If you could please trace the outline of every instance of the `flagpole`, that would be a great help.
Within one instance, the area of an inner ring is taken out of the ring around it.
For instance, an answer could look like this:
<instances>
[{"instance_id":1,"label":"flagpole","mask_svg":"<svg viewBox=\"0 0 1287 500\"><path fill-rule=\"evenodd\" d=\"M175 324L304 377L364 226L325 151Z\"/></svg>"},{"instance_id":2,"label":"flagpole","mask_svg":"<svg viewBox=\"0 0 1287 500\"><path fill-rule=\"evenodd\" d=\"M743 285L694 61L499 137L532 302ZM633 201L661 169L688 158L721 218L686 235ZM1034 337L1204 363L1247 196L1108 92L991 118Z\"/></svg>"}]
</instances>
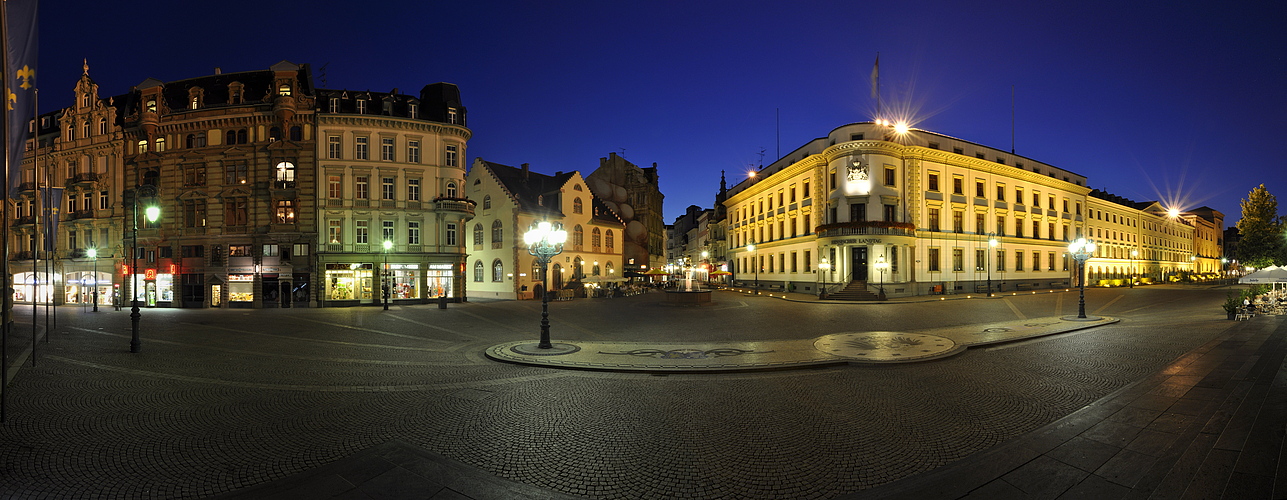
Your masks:
<instances>
[{"instance_id":1,"label":"flagpole","mask_svg":"<svg viewBox=\"0 0 1287 500\"><path fill-rule=\"evenodd\" d=\"M0 275L4 279L6 288L11 284L9 260L10 183L9 174L9 125L8 106L0 106L0 113L3 117L0 126L4 133L3 144L0 148L4 153L4 167L3 206L4 223L0 229L0 234L3 234L3 258L0 264ZM10 329L9 317L13 295L11 291L0 298L3 309L0 313L0 332L0 423L5 422L6 414L8 360L7 355L7 340ZM3 74L0 78L0 89L8 89L10 79L8 69L8 37L6 32L6 36L0 37L0 68L3 68ZM7 2L0 2L0 26L7 28Z\"/></svg>"},{"instance_id":2,"label":"flagpole","mask_svg":"<svg viewBox=\"0 0 1287 500\"><path fill-rule=\"evenodd\" d=\"M44 209L44 196L48 191L48 186L42 194L41 187L41 179L38 159L39 159L38 123L35 127L35 143L33 149L33 179L35 183L35 195L40 201L35 204L38 208L33 215L33 235L32 255L33 263L31 299L33 308L32 329L32 351L31 355L32 367L36 366L36 351L38 308L39 283L38 268L40 250L43 245L41 230L41 213ZM36 105L38 110L38 92Z\"/></svg>"}]
</instances>

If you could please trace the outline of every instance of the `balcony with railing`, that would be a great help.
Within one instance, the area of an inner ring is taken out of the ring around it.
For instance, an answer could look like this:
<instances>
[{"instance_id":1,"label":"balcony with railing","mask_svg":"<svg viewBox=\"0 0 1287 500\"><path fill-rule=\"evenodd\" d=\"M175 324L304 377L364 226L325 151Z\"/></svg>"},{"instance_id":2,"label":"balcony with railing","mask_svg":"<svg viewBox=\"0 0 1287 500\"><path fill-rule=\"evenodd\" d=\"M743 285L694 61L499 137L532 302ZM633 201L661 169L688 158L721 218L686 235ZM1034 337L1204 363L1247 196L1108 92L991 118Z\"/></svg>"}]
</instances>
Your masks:
<instances>
[{"instance_id":1,"label":"balcony with railing","mask_svg":"<svg viewBox=\"0 0 1287 500\"><path fill-rule=\"evenodd\" d=\"M14 220L13 224L14 226L31 225L35 223L35 217L30 215L18 217Z\"/></svg>"},{"instance_id":2,"label":"balcony with railing","mask_svg":"<svg viewBox=\"0 0 1287 500\"><path fill-rule=\"evenodd\" d=\"M94 210L81 210L73 211L68 213L68 220L73 220L82 219L93 218L95 214Z\"/></svg>"},{"instance_id":3,"label":"balcony with railing","mask_svg":"<svg viewBox=\"0 0 1287 500\"><path fill-rule=\"evenodd\" d=\"M91 184L98 181L100 177L99 173L87 172L73 174L68 180L67 187L83 184Z\"/></svg>"},{"instance_id":4,"label":"balcony with railing","mask_svg":"<svg viewBox=\"0 0 1287 500\"><path fill-rule=\"evenodd\" d=\"M915 236L915 225L911 223L901 222L875 221L858 221L856 222L845 222L821 225L816 228L816 232L819 238L823 238L847 236L878 235L901 236Z\"/></svg>"},{"instance_id":5,"label":"balcony with railing","mask_svg":"<svg viewBox=\"0 0 1287 500\"><path fill-rule=\"evenodd\" d=\"M469 218L474 217L476 202L467 199L459 198L436 198L434 201L434 211L442 213L455 213L464 215Z\"/></svg>"}]
</instances>

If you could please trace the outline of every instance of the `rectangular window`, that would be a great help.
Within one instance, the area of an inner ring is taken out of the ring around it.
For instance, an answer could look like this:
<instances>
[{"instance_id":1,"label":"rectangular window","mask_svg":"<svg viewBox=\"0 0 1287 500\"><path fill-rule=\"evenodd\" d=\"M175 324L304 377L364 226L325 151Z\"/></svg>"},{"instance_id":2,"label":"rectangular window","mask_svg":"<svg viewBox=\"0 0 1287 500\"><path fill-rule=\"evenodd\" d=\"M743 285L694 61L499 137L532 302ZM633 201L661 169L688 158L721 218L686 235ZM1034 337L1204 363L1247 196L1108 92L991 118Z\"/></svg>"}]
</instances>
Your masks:
<instances>
[{"instance_id":1,"label":"rectangular window","mask_svg":"<svg viewBox=\"0 0 1287 500\"><path fill-rule=\"evenodd\" d=\"M230 161L225 164L225 185L245 184L248 180L247 173L247 163L244 161Z\"/></svg>"},{"instance_id":2,"label":"rectangular window","mask_svg":"<svg viewBox=\"0 0 1287 500\"><path fill-rule=\"evenodd\" d=\"M985 198L985 182L981 179L976 181L976 192L975 196L979 198Z\"/></svg>"},{"instance_id":3,"label":"rectangular window","mask_svg":"<svg viewBox=\"0 0 1287 500\"><path fill-rule=\"evenodd\" d=\"M100 191L99 196L99 209L104 210L110 208L109 191Z\"/></svg>"},{"instance_id":4,"label":"rectangular window","mask_svg":"<svg viewBox=\"0 0 1287 500\"><path fill-rule=\"evenodd\" d=\"M328 159L341 159L341 140L340 136L333 135L328 137Z\"/></svg>"},{"instance_id":5,"label":"rectangular window","mask_svg":"<svg viewBox=\"0 0 1287 500\"><path fill-rule=\"evenodd\" d=\"M196 258L203 257L203 253L204 245L185 245L181 247L181 256L184 258Z\"/></svg>"},{"instance_id":6,"label":"rectangular window","mask_svg":"<svg viewBox=\"0 0 1287 500\"><path fill-rule=\"evenodd\" d=\"M980 272L986 271L986 254L987 250L981 249L976 249L975 256L975 271Z\"/></svg>"},{"instance_id":7,"label":"rectangular window","mask_svg":"<svg viewBox=\"0 0 1287 500\"><path fill-rule=\"evenodd\" d=\"M1041 197L1039 191L1034 190L1032 198L1032 207L1041 207L1040 201Z\"/></svg>"},{"instance_id":8,"label":"rectangular window","mask_svg":"<svg viewBox=\"0 0 1287 500\"><path fill-rule=\"evenodd\" d=\"M964 179L960 176L953 176L953 194L959 195L963 195L963 185Z\"/></svg>"},{"instance_id":9,"label":"rectangular window","mask_svg":"<svg viewBox=\"0 0 1287 500\"><path fill-rule=\"evenodd\" d=\"M458 160L458 147L455 145L447 145L445 148L445 165L449 167L456 167Z\"/></svg>"},{"instance_id":10,"label":"rectangular window","mask_svg":"<svg viewBox=\"0 0 1287 500\"><path fill-rule=\"evenodd\" d=\"M1069 204L1067 199L1063 199L1062 202L1062 206L1063 210L1062 211L1066 213L1069 212Z\"/></svg>"},{"instance_id":11,"label":"rectangular window","mask_svg":"<svg viewBox=\"0 0 1287 500\"><path fill-rule=\"evenodd\" d=\"M1040 221L1032 221L1032 238L1040 238Z\"/></svg>"},{"instance_id":12,"label":"rectangular window","mask_svg":"<svg viewBox=\"0 0 1287 500\"><path fill-rule=\"evenodd\" d=\"M420 245L420 222L416 221L408 221L407 225L408 229L408 236L407 245Z\"/></svg>"},{"instance_id":13,"label":"rectangular window","mask_svg":"<svg viewBox=\"0 0 1287 500\"><path fill-rule=\"evenodd\" d=\"M394 241L395 237L395 221L385 220L382 223L382 241Z\"/></svg>"},{"instance_id":14,"label":"rectangular window","mask_svg":"<svg viewBox=\"0 0 1287 500\"><path fill-rule=\"evenodd\" d=\"M342 180L341 176L328 176L328 192L329 198L336 199L342 198Z\"/></svg>"},{"instance_id":15,"label":"rectangular window","mask_svg":"<svg viewBox=\"0 0 1287 500\"><path fill-rule=\"evenodd\" d=\"M1076 210L1075 211L1075 215L1081 215L1081 204L1080 202L1076 202L1075 206Z\"/></svg>"},{"instance_id":16,"label":"rectangular window","mask_svg":"<svg viewBox=\"0 0 1287 500\"><path fill-rule=\"evenodd\" d=\"M381 138L381 161L394 161L394 138Z\"/></svg>"},{"instance_id":17,"label":"rectangular window","mask_svg":"<svg viewBox=\"0 0 1287 500\"><path fill-rule=\"evenodd\" d=\"M996 189L996 201L1005 201L1005 184L997 184Z\"/></svg>"},{"instance_id":18,"label":"rectangular window","mask_svg":"<svg viewBox=\"0 0 1287 500\"><path fill-rule=\"evenodd\" d=\"M896 178L895 173L895 167L884 167L884 186L894 187Z\"/></svg>"},{"instance_id":19,"label":"rectangular window","mask_svg":"<svg viewBox=\"0 0 1287 500\"><path fill-rule=\"evenodd\" d=\"M366 114L367 104L366 100L359 97L356 101L356 108L358 114Z\"/></svg>"},{"instance_id":20,"label":"rectangular window","mask_svg":"<svg viewBox=\"0 0 1287 500\"><path fill-rule=\"evenodd\" d=\"M976 216L975 234L986 234L985 219L985 214L977 213Z\"/></svg>"},{"instance_id":21,"label":"rectangular window","mask_svg":"<svg viewBox=\"0 0 1287 500\"><path fill-rule=\"evenodd\" d=\"M1048 271L1056 271L1056 252L1048 252Z\"/></svg>"},{"instance_id":22,"label":"rectangular window","mask_svg":"<svg viewBox=\"0 0 1287 500\"><path fill-rule=\"evenodd\" d=\"M1048 229L1047 238L1051 240L1056 240L1055 223L1048 223Z\"/></svg>"},{"instance_id":23,"label":"rectangular window","mask_svg":"<svg viewBox=\"0 0 1287 500\"><path fill-rule=\"evenodd\" d=\"M1031 268L1032 266L1032 271L1036 272L1040 271L1040 255L1041 255L1039 251L1032 251L1032 261Z\"/></svg>"},{"instance_id":24,"label":"rectangular window","mask_svg":"<svg viewBox=\"0 0 1287 500\"><path fill-rule=\"evenodd\" d=\"M803 252L803 261L804 273L812 272L811 253L810 249Z\"/></svg>"},{"instance_id":25,"label":"rectangular window","mask_svg":"<svg viewBox=\"0 0 1287 500\"><path fill-rule=\"evenodd\" d=\"M937 272L941 271L940 266L940 248L928 248L928 270L931 272Z\"/></svg>"},{"instance_id":26,"label":"rectangular window","mask_svg":"<svg viewBox=\"0 0 1287 500\"><path fill-rule=\"evenodd\" d=\"M1024 252L1020 251L1016 251L1015 256L1015 271L1024 271Z\"/></svg>"},{"instance_id":27,"label":"rectangular window","mask_svg":"<svg viewBox=\"0 0 1287 500\"><path fill-rule=\"evenodd\" d=\"M997 236L1005 236L1005 216L997 216L995 230Z\"/></svg>"},{"instance_id":28,"label":"rectangular window","mask_svg":"<svg viewBox=\"0 0 1287 500\"><path fill-rule=\"evenodd\" d=\"M1005 267L1004 263L1005 261L1005 250L996 250L996 271L1005 272Z\"/></svg>"},{"instance_id":29,"label":"rectangular window","mask_svg":"<svg viewBox=\"0 0 1287 500\"><path fill-rule=\"evenodd\" d=\"M420 192L420 179L409 179L407 182L407 197L408 201L421 201Z\"/></svg>"},{"instance_id":30,"label":"rectangular window","mask_svg":"<svg viewBox=\"0 0 1287 500\"><path fill-rule=\"evenodd\" d=\"M1024 237L1024 221L1021 219L1016 219L1015 228L1015 237L1022 238Z\"/></svg>"},{"instance_id":31,"label":"rectangular window","mask_svg":"<svg viewBox=\"0 0 1287 500\"><path fill-rule=\"evenodd\" d=\"M891 205L887 204L883 206L883 220L889 222L895 222L897 212L896 205Z\"/></svg>"},{"instance_id":32,"label":"rectangular window","mask_svg":"<svg viewBox=\"0 0 1287 500\"><path fill-rule=\"evenodd\" d=\"M229 257L246 257L251 256L251 245L229 245Z\"/></svg>"},{"instance_id":33,"label":"rectangular window","mask_svg":"<svg viewBox=\"0 0 1287 500\"><path fill-rule=\"evenodd\" d=\"M87 212L91 211L93 209L92 198L92 193L88 192L84 192L82 196L82 211Z\"/></svg>"},{"instance_id":34,"label":"rectangular window","mask_svg":"<svg viewBox=\"0 0 1287 500\"><path fill-rule=\"evenodd\" d=\"M360 244L365 244L369 243L369 234L368 221L364 220L358 220L355 224L355 243Z\"/></svg>"},{"instance_id":35,"label":"rectangular window","mask_svg":"<svg viewBox=\"0 0 1287 500\"><path fill-rule=\"evenodd\" d=\"M420 163L420 143L417 139L412 141L408 141L407 162L412 163Z\"/></svg>"},{"instance_id":36,"label":"rectangular window","mask_svg":"<svg viewBox=\"0 0 1287 500\"><path fill-rule=\"evenodd\" d=\"M205 186L206 184L205 166L201 164L195 164L191 165L183 165L184 183L185 187Z\"/></svg>"},{"instance_id":37,"label":"rectangular window","mask_svg":"<svg viewBox=\"0 0 1287 500\"><path fill-rule=\"evenodd\" d=\"M803 190L802 198L807 199L811 198L810 186L810 182L806 180L802 184L802 192Z\"/></svg>"},{"instance_id":38,"label":"rectangular window","mask_svg":"<svg viewBox=\"0 0 1287 500\"><path fill-rule=\"evenodd\" d=\"M248 203L245 198L234 198L225 201L225 211L224 224L228 226L245 226L248 222L247 207Z\"/></svg>"},{"instance_id":39,"label":"rectangular window","mask_svg":"<svg viewBox=\"0 0 1287 500\"><path fill-rule=\"evenodd\" d=\"M1055 210L1055 196L1051 194L1048 198L1048 209L1051 210Z\"/></svg>"},{"instance_id":40,"label":"rectangular window","mask_svg":"<svg viewBox=\"0 0 1287 500\"><path fill-rule=\"evenodd\" d=\"M309 246L306 242L302 244L293 244L293 251L292 255L296 257L307 256L309 253Z\"/></svg>"},{"instance_id":41,"label":"rectangular window","mask_svg":"<svg viewBox=\"0 0 1287 500\"><path fill-rule=\"evenodd\" d=\"M964 261L963 254L964 250L961 248L953 248L953 271L960 272L964 270Z\"/></svg>"},{"instance_id":42,"label":"rectangular window","mask_svg":"<svg viewBox=\"0 0 1287 500\"><path fill-rule=\"evenodd\" d=\"M381 200L394 200L394 177L382 177L382 193Z\"/></svg>"},{"instance_id":43,"label":"rectangular window","mask_svg":"<svg viewBox=\"0 0 1287 500\"><path fill-rule=\"evenodd\" d=\"M797 252L791 252L791 273L798 273L798 256Z\"/></svg>"},{"instance_id":44,"label":"rectangular window","mask_svg":"<svg viewBox=\"0 0 1287 500\"><path fill-rule=\"evenodd\" d=\"M937 208L929 208L928 211L928 229L931 231L940 231L940 210Z\"/></svg>"},{"instance_id":45,"label":"rectangular window","mask_svg":"<svg viewBox=\"0 0 1287 500\"><path fill-rule=\"evenodd\" d=\"M368 176L363 175L355 178L356 182L355 197L357 199L369 199L369 187Z\"/></svg>"},{"instance_id":46,"label":"rectangular window","mask_svg":"<svg viewBox=\"0 0 1287 500\"><path fill-rule=\"evenodd\" d=\"M964 211L953 211L953 229L955 233L963 233L963 217Z\"/></svg>"},{"instance_id":47,"label":"rectangular window","mask_svg":"<svg viewBox=\"0 0 1287 500\"><path fill-rule=\"evenodd\" d=\"M206 207L205 200L184 200L184 225L189 228L206 227L206 216L205 212Z\"/></svg>"},{"instance_id":48,"label":"rectangular window","mask_svg":"<svg viewBox=\"0 0 1287 500\"><path fill-rule=\"evenodd\" d=\"M1024 200L1023 195L1023 187L1015 187L1015 205L1019 205L1023 204Z\"/></svg>"},{"instance_id":49,"label":"rectangular window","mask_svg":"<svg viewBox=\"0 0 1287 500\"><path fill-rule=\"evenodd\" d=\"M342 242L342 221L338 220L330 220L328 223L328 238L330 243L334 244L338 244Z\"/></svg>"},{"instance_id":50,"label":"rectangular window","mask_svg":"<svg viewBox=\"0 0 1287 500\"><path fill-rule=\"evenodd\" d=\"M276 244L264 244L262 247L263 254L262 255L266 257L279 256L279 246Z\"/></svg>"},{"instance_id":51,"label":"rectangular window","mask_svg":"<svg viewBox=\"0 0 1287 500\"><path fill-rule=\"evenodd\" d=\"M789 203L796 203L796 187L794 184L789 186Z\"/></svg>"},{"instance_id":52,"label":"rectangular window","mask_svg":"<svg viewBox=\"0 0 1287 500\"><path fill-rule=\"evenodd\" d=\"M447 223L445 232L446 246L455 246L457 239L456 223Z\"/></svg>"},{"instance_id":53,"label":"rectangular window","mask_svg":"<svg viewBox=\"0 0 1287 500\"><path fill-rule=\"evenodd\" d=\"M806 235L812 233L811 219L811 215L807 214L803 216L804 231Z\"/></svg>"},{"instance_id":54,"label":"rectangular window","mask_svg":"<svg viewBox=\"0 0 1287 500\"><path fill-rule=\"evenodd\" d=\"M369 160L368 149L368 137L357 137L355 140L355 159L362 160Z\"/></svg>"},{"instance_id":55,"label":"rectangular window","mask_svg":"<svg viewBox=\"0 0 1287 500\"><path fill-rule=\"evenodd\" d=\"M928 174L928 191L939 191L939 177L937 173L933 172Z\"/></svg>"},{"instance_id":56,"label":"rectangular window","mask_svg":"<svg viewBox=\"0 0 1287 500\"><path fill-rule=\"evenodd\" d=\"M851 222L866 221L866 208L864 203L856 203L850 205L850 218Z\"/></svg>"}]
</instances>

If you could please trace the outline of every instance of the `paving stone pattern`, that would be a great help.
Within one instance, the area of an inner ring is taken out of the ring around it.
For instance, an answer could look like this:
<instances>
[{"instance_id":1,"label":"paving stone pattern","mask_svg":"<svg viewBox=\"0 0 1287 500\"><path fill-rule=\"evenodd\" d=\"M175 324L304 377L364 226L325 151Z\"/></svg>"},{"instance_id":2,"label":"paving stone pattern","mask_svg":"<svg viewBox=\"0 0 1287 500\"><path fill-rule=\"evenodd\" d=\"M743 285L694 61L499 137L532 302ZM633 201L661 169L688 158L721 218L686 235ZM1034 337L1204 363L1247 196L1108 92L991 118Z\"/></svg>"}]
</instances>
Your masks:
<instances>
[{"instance_id":1,"label":"paving stone pattern","mask_svg":"<svg viewBox=\"0 0 1287 500\"><path fill-rule=\"evenodd\" d=\"M639 374L558 370L494 362L481 354L489 345L535 338L540 303L516 302L454 304L445 312L433 306L307 310L146 310L143 353L128 354L128 311L65 315L36 368L20 370L8 391L9 418L0 431L0 496L8 498L199 498L228 493L306 472L396 440L508 480L560 494L598 498L836 498L936 469L1043 427L1155 372L1229 328L1216 307L1224 292L1160 289L1121 292L1087 290L1088 302L1114 305L1103 313L1123 317L1122 323L1034 341L981 348L933 362L734 374ZM555 337L589 341L806 339L858 329L906 331L1008 319L1068 314L1061 296L1040 296L972 303L901 304L870 308L849 308L717 294L714 307L669 309L649 294L629 298L550 304ZM1155 454L1162 440L1107 427L1086 440L1123 449L1096 468L1096 472L1124 453ZM1137 404L1137 411L1157 411L1152 430L1197 424L1169 415L1183 397L1155 394ZM1264 472L1227 458L1222 463L1199 461L1196 470L1218 470L1220 463L1243 475ZM1115 465L1100 475L1112 483L1150 474ZM1051 470L1052 462L1041 462L1033 470ZM1243 365L1219 367L1236 375ZM1210 408L1183 406L1190 414ZM1089 448L1085 462L1099 458Z\"/></svg>"}]
</instances>

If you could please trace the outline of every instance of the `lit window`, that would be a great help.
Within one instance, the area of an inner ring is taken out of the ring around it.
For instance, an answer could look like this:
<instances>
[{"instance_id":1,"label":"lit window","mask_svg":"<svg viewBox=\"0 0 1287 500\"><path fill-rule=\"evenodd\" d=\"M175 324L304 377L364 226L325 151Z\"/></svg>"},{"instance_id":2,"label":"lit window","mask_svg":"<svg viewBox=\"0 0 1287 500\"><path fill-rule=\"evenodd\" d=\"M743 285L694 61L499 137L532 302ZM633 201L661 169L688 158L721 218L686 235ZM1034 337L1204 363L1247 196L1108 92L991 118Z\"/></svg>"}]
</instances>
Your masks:
<instances>
[{"instance_id":1,"label":"lit window","mask_svg":"<svg viewBox=\"0 0 1287 500\"><path fill-rule=\"evenodd\" d=\"M295 222L295 205L293 200L280 200L277 204L276 214L277 222L280 224L289 224Z\"/></svg>"},{"instance_id":2,"label":"lit window","mask_svg":"<svg viewBox=\"0 0 1287 500\"><path fill-rule=\"evenodd\" d=\"M453 198L453 199L457 197L457 189L456 185L452 182L448 182L446 186L446 197L449 198Z\"/></svg>"},{"instance_id":3,"label":"lit window","mask_svg":"<svg viewBox=\"0 0 1287 500\"><path fill-rule=\"evenodd\" d=\"M279 95L284 96L291 96L292 90L292 86L288 83L283 83L279 85Z\"/></svg>"},{"instance_id":4,"label":"lit window","mask_svg":"<svg viewBox=\"0 0 1287 500\"><path fill-rule=\"evenodd\" d=\"M410 245L420 245L420 222L416 221L408 221L408 239L407 243Z\"/></svg>"}]
</instances>

